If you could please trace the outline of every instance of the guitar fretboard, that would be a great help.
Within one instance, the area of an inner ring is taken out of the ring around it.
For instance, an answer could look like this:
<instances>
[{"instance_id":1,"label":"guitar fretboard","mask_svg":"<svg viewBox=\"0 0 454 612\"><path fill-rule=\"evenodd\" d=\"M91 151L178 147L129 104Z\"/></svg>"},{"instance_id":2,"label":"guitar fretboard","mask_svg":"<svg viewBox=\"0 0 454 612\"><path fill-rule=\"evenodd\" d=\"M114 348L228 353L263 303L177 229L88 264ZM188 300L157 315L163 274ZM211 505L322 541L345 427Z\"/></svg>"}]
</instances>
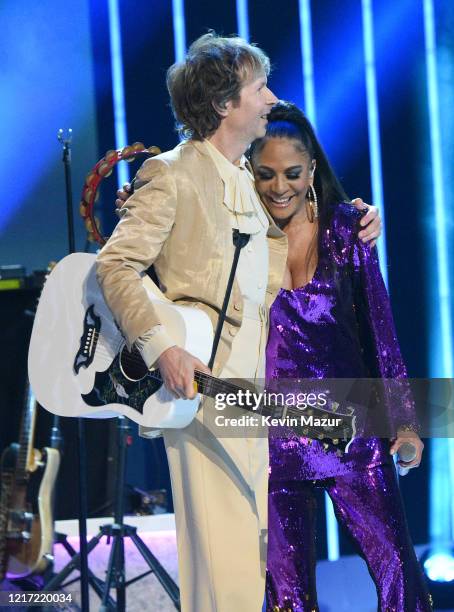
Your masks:
<instances>
[{"instance_id":1,"label":"guitar fretboard","mask_svg":"<svg viewBox=\"0 0 454 612\"><path fill-rule=\"evenodd\" d=\"M204 395L214 398L219 394L233 394L245 398L245 387L237 385L227 380L223 380L202 372L195 370L194 377L198 387L198 391ZM260 415L269 416L279 419L284 416L299 418L303 412L299 406L282 404L271 400L268 394L266 402L263 395L258 407L255 400L251 401L249 405L243 401L240 407L247 411L253 412ZM162 378L159 371L155 370L151 375L162 383ZM314 412L310 408L304 411L304 414L309 415ZM250 390L252 394L257 394L257 390Z\"/></svg>"},{"instance_id":2,"label":"guitar fretboard","mask_svg":"<svg viewBox=\"0 0 454 612\"><path fill-rule=\"evenodd\" d=\"M27 465L30 450L31 451L35 417L36 411L36 401L32 393L29 385L27 385L26 399L19 438L19 448L16 467L15 470L15 477L16 481L26 480L28 476Z\"/></svg>"}]
</instances>

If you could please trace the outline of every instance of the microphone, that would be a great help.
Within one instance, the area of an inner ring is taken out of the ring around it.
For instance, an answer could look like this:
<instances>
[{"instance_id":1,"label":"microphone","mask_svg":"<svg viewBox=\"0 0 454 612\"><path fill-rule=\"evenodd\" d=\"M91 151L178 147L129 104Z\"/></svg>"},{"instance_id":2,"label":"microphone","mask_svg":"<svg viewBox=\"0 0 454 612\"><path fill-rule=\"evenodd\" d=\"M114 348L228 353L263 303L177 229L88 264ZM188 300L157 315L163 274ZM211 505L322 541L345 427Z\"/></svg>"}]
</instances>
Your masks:
<instances>
[{"instance_id":1,"label":"microphone","mask_svg":"<svg viewBox=\"0 0 454 612\"><path fill-rule=\"evenodd\" d=\"M416 448L413 444L409 442L405 442L405 443L401 445L399 449L397 454L400 461L405 462L409 462L413 461L416 457L417 453Z\"/></svg>"},{"instance_id":2,"label":"microphone","mask_svg":"<svg viewBox=\"0 0 454 612\"><path fill-rule=\"evenodd\" d=\"M398 460L404 462L409 462L413 461L416 457L417 453L416 448L413 444L409 442L405 442L405 443L401 445L397 453ZM401 465L397 465L398 472L400 476L404 476L408 474L410 468L407 468Z\"/></svg>"}]
</instances>

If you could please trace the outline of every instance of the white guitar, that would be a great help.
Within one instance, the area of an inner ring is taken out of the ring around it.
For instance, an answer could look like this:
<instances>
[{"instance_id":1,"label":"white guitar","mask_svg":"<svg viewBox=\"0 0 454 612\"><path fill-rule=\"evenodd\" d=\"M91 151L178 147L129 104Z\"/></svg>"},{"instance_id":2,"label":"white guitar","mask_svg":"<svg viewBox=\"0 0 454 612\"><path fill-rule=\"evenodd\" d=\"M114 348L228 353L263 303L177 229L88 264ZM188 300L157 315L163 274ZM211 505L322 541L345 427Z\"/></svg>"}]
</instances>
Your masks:
<instances>
[{"instance_id":1,"label":"white guitar","mask_svg":"<svg viewBox=\"0 0 454 612\"><path fill-rule=\"evenodd\" d=\"M29 350L28 363L30 384L39 403L50 412L63 416L104 418L125 415L140 425L159 428L182 428L188 425L196 414L200 400L200 394L193 400L175 400L165 388L158 370L148 370L137 350L128 351L121 333L103 297L95 276L95 254L76 253L66 257L55 266L44 285L34 323ZM196 308L174 304L165 297L148 277L143 276L143 285L152 301L160 320L176 344L206 363L209 359L213 340L212 324L207 314ZM350 439L355 433L355 417L351 408L343 410L337 406L332 410L328 406L308 409L305 413L326 420L330 416L342 417L342 428L324 424L310 427L309 436ZM231 382L196 371L195 379L200 393L214 397L217 393L237 393L241 388ZM294 412L301 416L301 409L277 405L260 407L259 413L277 417ZM242 406L245 410L256 413L256 406Z\"/></svg>"}]
</instances>

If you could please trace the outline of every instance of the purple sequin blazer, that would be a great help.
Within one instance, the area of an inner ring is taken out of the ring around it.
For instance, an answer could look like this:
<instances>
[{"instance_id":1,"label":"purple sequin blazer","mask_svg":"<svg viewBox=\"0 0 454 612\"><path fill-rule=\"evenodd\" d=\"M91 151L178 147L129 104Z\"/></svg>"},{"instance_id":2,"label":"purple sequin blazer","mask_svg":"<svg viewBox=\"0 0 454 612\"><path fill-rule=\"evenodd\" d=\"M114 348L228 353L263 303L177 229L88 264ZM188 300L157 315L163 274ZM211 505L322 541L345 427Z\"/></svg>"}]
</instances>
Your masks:
<instances>
[{"instance_id":1,"label":"purple sequin blazer","mask_svg":"<svg viewBox=\"0 0 454 612\"><path fill-rule=\"evenodd\" d=\"M330 220L320 239L319 258L313 279L303 287L292 290L281 290L271 308L269 341L267 347L267 382L270 386L279 380L301 378L383 378L384 395L384 409L379 418L387 418L389 437L393 436L401 426L417 430L414 402L406 379L407 373L398 343L389 299L380 270L376 248L371 248L358 238L360 214L351 204L341 203L332 207Z\"/></svg>"}]
</instances>

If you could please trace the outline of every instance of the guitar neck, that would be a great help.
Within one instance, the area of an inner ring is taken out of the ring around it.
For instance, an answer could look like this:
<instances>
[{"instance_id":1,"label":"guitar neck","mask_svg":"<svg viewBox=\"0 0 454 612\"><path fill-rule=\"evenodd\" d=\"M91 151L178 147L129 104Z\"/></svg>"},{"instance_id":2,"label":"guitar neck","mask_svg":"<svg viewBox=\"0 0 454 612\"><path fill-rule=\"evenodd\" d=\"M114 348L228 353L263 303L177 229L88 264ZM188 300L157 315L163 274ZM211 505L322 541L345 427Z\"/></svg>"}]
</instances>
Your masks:
<instances>
[{"instance_id":1,"label":"guitar neck","mask_svg":"<svg viewBox=\"0 0 454 612\"><path fill-rule=\"evenodd\" d=\"M273 393L259 392L255 389L250 389L196 370L193 375L198 388L198 392L208 397L220 399L225 406L236 406L250 413L278 420L272 424L267 418L266 425L281 425L299 429L302 435L322 440L328 438L336 445L339 438L350 439L354 434L356 417L352 408L341 409L336 402L331 406L302 406L273 401ZM149 373L152 377L162 382L162 378L158 369Z\"/></svg>"},{"instance_id":2,"label":"guitar neck","mask_svg":"<svg viewBox=\"0 0 454 612\"><path fill-rule=\"evenodd\" d=\"M287 408L275 402L264 402L264 394L259 392L255 389L250 389L235 384L227 380L223 380L195 370L194 377L200 393L212 398L231 395L232 401L235 397L241 408L249 412L272 417L280 417Z\"/></svg>"},{"instance_id":3,"label":"guitar neck","mask_svg":"<svg viewBox=\"0 0 454 612\"><path fill-rule=\"evenodd\" d=\"M214 399L221 396L231 396L231 405L238 405L245 411L273 418L292 417L299 417L301 414L301 409L296 406L287 405L272 401L270 396L260 392L255 389L249 389L245 386L240 386L227 380L223 380L213 376L196 370L194 373L194 379L197 384L198 392L206 396ZM153 372L153 377L162 382L162 378L158 369ZM313 411L309 410L308 415Z\"/></svg>"},{"instance_id":4,"label":"guitar neck","mask_svg":"<svg viewBox=\"0 0 454 612\"><path fill-rule=\"evenodd\" d=\"M350 438L353 433L352 423L354 423L354 419L351 414L345 414L337 405L332 409L315 406L306 406L303 411L300 406L282 403L274 401L271 394L241 387L229 381L222 380L196 370L194 376L201 393L213 398L223 395L223 400L227 400L230 393L232 402L226 401L224 405L235 405L246 411L273 419L274 423L267 420L265 424L289 426L295 431L299 430L300 434L321 440L327 438L332 439L335 448L341 438ZM325 446L329 446L332 442L327 442Z\"/></svg>"},{"instance_id":5,"label":"guitar neck","mask_svg":"<svg viewBox=\"0 0 454 612\"><path fill-rule=\"evenodd\" d=\"M26 394L26 400L22 420L19 438L19 443L20 447L18 453L17 462L15 470L15 475L16 481L25 480L28 475L28 467L31 461L33 446L34 431L36 418L36 402L29 385L27 385Z\"/></svg>"},{"instance_id":6,"label":"guitar neck","mask_svg":"<svg viewBox=\"0 0 454 612\"><path fill-rule=\"evenodd\" d=\"M283 406L276 404L268 406L261 401L258 406L254 398L257 398L261 395L254 389L252 390L235 384L227 380L223 380L195 369L194 375L194 379L197 384L197 392L211 398L215 398L221 395L225 395L234 394L237 399L239 398L241 402L241 407L247 411L260 413L269 416L273 416L276 412L282 410ZM150 373L157 380L164 382L159 370L155 370Z\"/></svg>"}]
</instances>

